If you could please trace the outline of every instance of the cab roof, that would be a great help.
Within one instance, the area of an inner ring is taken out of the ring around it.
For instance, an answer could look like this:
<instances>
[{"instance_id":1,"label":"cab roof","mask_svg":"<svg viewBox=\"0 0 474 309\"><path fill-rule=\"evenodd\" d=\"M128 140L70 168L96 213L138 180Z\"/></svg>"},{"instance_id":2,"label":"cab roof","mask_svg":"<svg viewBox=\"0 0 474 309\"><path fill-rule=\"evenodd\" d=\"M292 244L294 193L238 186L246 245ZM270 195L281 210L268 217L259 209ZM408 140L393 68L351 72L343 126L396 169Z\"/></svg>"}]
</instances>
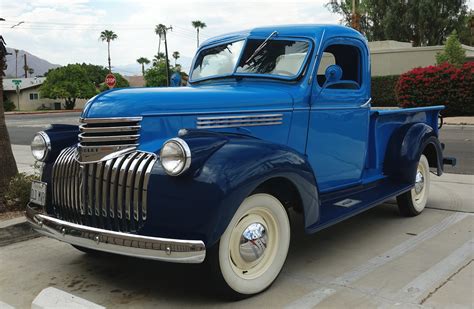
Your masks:
<instances>
[{"instance_id":1,"label":"cab roof","mask_svg":"<svg viewBox=\"0 0 474 309\"><path fill-rule=\"evenodd\" d=\"M359 39L366 42L365 37L357 31L348 27L339 25L319 24L297 24L293 25L280 25L260 27L236 32L229 33L214 37L207 40L200 46L215 44L224 41L229 41L235 39L242 39L250 36L265 37L269 36L273 31L277 31L278 35L283 36L308 37L317 39L321 38L323 31L325 39L333 37L350 37Z\"/></svg>"}]
</instances>

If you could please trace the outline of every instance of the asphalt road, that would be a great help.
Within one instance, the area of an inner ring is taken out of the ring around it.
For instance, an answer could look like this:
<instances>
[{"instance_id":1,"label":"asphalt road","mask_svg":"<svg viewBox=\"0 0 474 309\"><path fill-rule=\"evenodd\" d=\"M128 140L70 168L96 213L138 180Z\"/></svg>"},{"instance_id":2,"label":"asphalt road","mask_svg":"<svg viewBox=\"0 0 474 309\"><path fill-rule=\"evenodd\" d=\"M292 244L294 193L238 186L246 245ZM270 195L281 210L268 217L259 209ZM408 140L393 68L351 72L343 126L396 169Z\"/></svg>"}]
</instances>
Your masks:
<instances>
[{"instance_id":1,"label":"asphalt road","mask_svg":"<svg viewBox=\"0 0 474 309\"><path fill-rule=\"evenodd\" d=\"M474 174L474 126L466 126L446 125L441 129L440 138L441 142L446 144L444 156L452 156L457 158L458 165L454 167L447 166L445 170L447 173L466 174ZM7 115L6 120L9 131L12 144L19 145L29 145L34 133L45 128L50 124L54 123L69 124L78 124L78 120L80 113L52 113L48 114Z\"/></svg>"}]
</instances>

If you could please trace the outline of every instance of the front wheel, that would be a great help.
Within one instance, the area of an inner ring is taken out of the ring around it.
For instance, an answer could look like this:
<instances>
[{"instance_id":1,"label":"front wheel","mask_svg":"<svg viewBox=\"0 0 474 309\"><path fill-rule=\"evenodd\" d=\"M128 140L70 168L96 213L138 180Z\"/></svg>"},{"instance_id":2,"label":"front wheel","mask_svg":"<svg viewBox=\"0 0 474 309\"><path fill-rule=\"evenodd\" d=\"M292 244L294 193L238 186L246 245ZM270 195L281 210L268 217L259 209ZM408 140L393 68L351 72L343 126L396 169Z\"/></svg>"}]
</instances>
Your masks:
<instances>
[{"instance_id":1,"label":"front wheel","mask_svg":"<svg viewBox=\"0 0 474 309\"><path fill-rule=\"evenodd\" d=\"M218 282L225 283L219 287L224 287L224 292L234 298L243 298L261 292L270 286L277 277L283 267L288 251L290 240L290 224L286 210L279 200L270 194L259 193L250 196L243 201L222 236L216 248L210 251L209 262L214 269Z\"/></svg>"},{"instance_id":2,"label":"front wheel","mask_svg":"<svg viewBox=\"0 0 474 309\"><path fill-rule=\"evenodd\" d=\"M419 215L424 209L426 205L428 199L430 184L430 177L429 164L427 159L425 155L421 155L420 160L419 160L415 177L415 184L414 188L407 192L397 196L397 201L400 213L404 216L410 217Z\"/></svg>"}]
</instances>

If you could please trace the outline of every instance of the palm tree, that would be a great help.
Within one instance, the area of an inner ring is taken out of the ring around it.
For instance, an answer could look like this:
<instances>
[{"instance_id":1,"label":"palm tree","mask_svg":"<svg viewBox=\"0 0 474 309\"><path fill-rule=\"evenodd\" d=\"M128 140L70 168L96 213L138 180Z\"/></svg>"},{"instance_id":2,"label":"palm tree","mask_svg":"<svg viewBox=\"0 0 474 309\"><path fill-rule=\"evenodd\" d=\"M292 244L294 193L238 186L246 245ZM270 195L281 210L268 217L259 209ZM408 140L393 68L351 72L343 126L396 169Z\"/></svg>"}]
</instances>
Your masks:
<instances>
[{"instance_id":1,"label":"palm tree","mask_svg":"<svg viewBox=\"0 0 474 309\"><path fill-rule=\"evenodd\" d=\"M176 62L179 57L180 59L180 55L179 51L174 51L172 55L172 56L175 60L175 64L174 64L176 68Z\"/></svg>"},{"instance_id":2,"label":"palm tree","mask_svg":"<svg viewBox=\"0 0 474 309\"><path fill-rule=\"evenodd\" d=\"M144 77L145 71L144 66L145 64L149 64L150 62L150 60L144 57L141 57L137 59L137 61L140 65L141 63L142 69L142 74Z\"/></svg>"},{"instance_id":3,"label":"palm tree","mask_svg":"<svg viewBox=\"0 0 474 309\"><path fill-rule=\"evenodd\" d=\"M155 35L156 33L159 37L159 42L158 49L157 53L159 54L160 52L161 42L165 33L167 29L167 27L166 26L162 24L159 24L155 26Z\"/></svg>"},{"instance_id":4,"label":"palm tree","mask_svg":"<svg viewBox=\"0 0 474 309\"><path fill-rule=\"evenodd\" d=\"M30 67L27 68L29 69L27 69L30 76L32 76L34 73L34 69Z\"/></svg>"},{"instance_id":5,"label":"palm tree","mask_svg":"<svg viewBox=\"0 0 474 309\"><path fill-rule=\"evenodd\" d=\"M111 67L110 48L110 42L118 38L117 34L110 30L105 30L101 32L99 39L102 41L106 41L108 45L108 62L109 70L111 73Z\"/></svg>"},{"instance_id":6,"label":"palm tree","mask_svg":"<svg viewBox=\"0 0 474 309\"><path fill-rule=\"evenodd\" d=\"M192 25L197 31L197 46L199 49L199 34L200 30L208 26L205 23L198 20L194 21L192 21Z\"/></svg>"}]
</instances>

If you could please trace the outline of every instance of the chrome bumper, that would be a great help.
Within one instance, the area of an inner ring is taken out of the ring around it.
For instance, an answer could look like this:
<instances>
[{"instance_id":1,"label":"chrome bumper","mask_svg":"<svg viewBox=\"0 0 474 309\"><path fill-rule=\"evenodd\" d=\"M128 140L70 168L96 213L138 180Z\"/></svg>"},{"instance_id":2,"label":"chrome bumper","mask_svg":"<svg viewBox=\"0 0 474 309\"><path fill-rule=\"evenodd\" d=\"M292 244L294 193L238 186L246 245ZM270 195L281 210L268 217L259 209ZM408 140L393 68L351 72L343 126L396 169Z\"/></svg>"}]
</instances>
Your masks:
<instances>
[{"instance_id":1,"label":"chrome bumper","mask_svg":"<svg viewBox=\"0 0 474 309\"><path fill-rule=\"evenodd\" d=\"M27 205L26 217L33 229L40 233L64 242L75 245L97 250L124 255L162 261L181 263L200 263L204 261L206 253L205 245L202 241L173 239L152 237L138 235L112 231L85 226L57 219L39 212Z\"/></svg>"}]
</instances>

